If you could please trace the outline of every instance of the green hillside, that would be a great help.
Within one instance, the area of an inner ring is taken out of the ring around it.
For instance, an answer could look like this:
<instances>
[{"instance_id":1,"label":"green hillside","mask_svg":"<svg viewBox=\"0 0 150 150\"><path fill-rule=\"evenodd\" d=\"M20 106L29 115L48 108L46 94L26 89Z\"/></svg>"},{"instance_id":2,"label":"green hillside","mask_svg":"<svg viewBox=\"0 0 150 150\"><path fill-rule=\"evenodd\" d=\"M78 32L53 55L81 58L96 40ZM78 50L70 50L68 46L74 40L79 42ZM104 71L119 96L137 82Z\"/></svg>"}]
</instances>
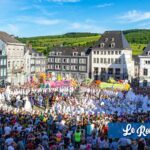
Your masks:
<instances>
[{"instance_id":1,"label":"green hillside","mask_svg":"<svg viewBox=\"0 0 150 150\"><path fill-rule=\"evenodd\" d=\"M34 49L35 49L40 52L43 52L44 54L48 54L48 52L53 48L51 47L60 46L90 46L96 41L100 38L100 34L94 33L68 33L63 35L49 36L43 36L24 38L18 38L20 41L27 44L31 43ZM147 45L150 41L150 30L142 29L138 30L136 29L134 30L129 30L123 31L125 35L126 38L130 44L132 49L133 49L133 55L138 55L142 53L145 46L146 47Z\"/></svg>"},{"instance_id":2,"label":"green hillside","mask_svg":"<svg viewBox=\"0 0 150 150\"><path fill-rule=\"evenodd\" d=\"M34 49L35 49L40 52L44 52L46 54L50 51L52 47L63 45L64 46L90 46L96 41L100 38L100 36L99 34L91 33L69 33L67 34L55 36L41 36L37 37L23 38L17 38L22 42L27 44L31 43Z\"/></svg>"}]
</instances>

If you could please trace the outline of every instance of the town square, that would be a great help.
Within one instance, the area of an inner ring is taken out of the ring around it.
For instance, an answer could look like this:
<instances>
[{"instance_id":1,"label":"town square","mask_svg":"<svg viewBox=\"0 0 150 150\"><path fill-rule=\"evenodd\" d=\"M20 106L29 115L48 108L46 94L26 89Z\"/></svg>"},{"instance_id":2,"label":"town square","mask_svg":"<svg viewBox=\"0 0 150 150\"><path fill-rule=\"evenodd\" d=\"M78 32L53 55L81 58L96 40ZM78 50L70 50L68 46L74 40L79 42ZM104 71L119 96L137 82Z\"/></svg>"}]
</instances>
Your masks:
<instances>
[{"instance_id":1,"label":"town square","mask_svg":"<svg viewBox=\"0 0 150 150\"><path fill-rule=\"evenodd\" d=\"M150 2L146 1L133 0L133 2L127 1L119 1L111 0L111 2L103 0L68 0L33 0L29 1L9 0L0 0L1 23L0 28L0 150L150 150L150 30L149 26L150 16L149 6Z\"/></svg>"}]
</instances>

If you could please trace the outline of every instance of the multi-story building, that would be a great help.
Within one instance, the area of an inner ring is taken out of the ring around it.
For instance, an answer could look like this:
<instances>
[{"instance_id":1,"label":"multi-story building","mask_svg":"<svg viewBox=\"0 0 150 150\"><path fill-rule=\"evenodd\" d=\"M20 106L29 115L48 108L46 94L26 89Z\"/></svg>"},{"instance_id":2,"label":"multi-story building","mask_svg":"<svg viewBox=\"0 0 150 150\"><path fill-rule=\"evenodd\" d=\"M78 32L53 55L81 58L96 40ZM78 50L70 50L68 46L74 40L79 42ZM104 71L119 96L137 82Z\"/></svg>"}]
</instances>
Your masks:
<instances>
[{"instance_id":1,"label":"multi-story building","mask_svg":"<svg viewBox=\"0 0 150 150\"><path fill-rule=\"evenodd\" d=\"M86 53L85 48L81 47L73 47L75 48L67 47L56 47L58 48L54 48L49 54L48 59L48 65L47 72L53 72L57 74L62 74L63 78L64 77L68 76L73 77L79 80L81 80L87 77L88 77L89 69L89 63L88 56Z\"/></svg>"},{"instance_id":2,"label":"multi-story building","mask_svg":"<svg viewBox=\"0 0 150 150\"><path fill-rule=\"evenodd\" d=\"M134 63L132 59L132 51L129 45L122 32L120 31L106 31L102 36L91 49L90 56L90 60L91 64L90 68L91 68L90 74L91 78L96 79L104 80L105 81L109 79L109 77L113 77L115 79L127 79L131 81L131 77L133 76L134 72Z\"/></svg>"},{"instance_id":3,"label":"multi-story building","mask_svg":"<svg viewBox=\"0 0 150 150\"><path fill-rule=\"evenodd\" d=\"M1 39L0 42L0 82L1 86L3 82L3 85L5 81L7 76L7 58L6 53L5 44Z\"/></svg>"},{"instance_id":4,"label":"multi-story building","mask_svg":"<svg viewBox=\"0 0 150 150\"><path fill-rule=\"evenodd\" d=\"M150 42L148 45L144 50L143 54L139 56L140 62L140 69L139 74L140 82L140 86L150 86Z\"/></svg>"},{"instance_id":5,"label":"multi-story building","mask_svg":"<svg viewBox=\"0 0 150 150\"><path fill-rule=\"evenodd\" d=\"M32 75L39 73L43 73L41 72L45 73L46 71L46 64L47 66L46 56L42 53L36 52L36 51L32 49L30 52L31 58L30 62L31 60L31 75Z\"/></svg>"},{"instance_id":6,"label":"multi-story building","mask_svg":"<svg viewBox=\"0 0 150 150\"><path fill-rule=\"evenodd\" d=\"M24 54L25 44L22 43L15 39L15 38L4 32L0 32L0 39L3 43L4 49L6 50L7 60L7 81L13 84L20 84L18 83L23 84L24 82Z\"/></svg>"}]
</instances>

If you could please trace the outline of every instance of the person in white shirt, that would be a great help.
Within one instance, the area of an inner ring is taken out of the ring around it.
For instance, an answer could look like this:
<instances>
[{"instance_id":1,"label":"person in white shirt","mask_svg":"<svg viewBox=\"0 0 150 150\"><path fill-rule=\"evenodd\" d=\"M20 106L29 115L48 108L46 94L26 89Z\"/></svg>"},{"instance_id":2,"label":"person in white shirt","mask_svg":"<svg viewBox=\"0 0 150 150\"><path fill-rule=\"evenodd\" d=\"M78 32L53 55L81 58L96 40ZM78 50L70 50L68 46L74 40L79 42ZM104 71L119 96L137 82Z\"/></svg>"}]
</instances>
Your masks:
<instances>
[{"instance_id":1,"label":"person in white shirt","mask_svg":"<svg viewBox=\"0 0 150 150\"><path fill-rule=\"evenodd\" d=\"M5 126L4 129L5 135L9 135L10 134L12 130L10 126Z\"/></svg>"}]
</instances>

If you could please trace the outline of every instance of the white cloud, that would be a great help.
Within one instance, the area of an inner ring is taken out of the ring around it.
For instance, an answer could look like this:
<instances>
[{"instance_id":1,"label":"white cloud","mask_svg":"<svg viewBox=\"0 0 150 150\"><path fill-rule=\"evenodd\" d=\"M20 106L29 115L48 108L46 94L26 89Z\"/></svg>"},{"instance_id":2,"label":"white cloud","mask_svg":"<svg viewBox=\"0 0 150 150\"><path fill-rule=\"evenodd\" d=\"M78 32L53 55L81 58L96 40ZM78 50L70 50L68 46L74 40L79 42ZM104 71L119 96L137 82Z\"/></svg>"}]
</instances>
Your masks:
<instances>
[{"instance_id":1,"label":"white cloud","mask_svg":"<svg viewBox=\"0 0 150 150\"><path fill-rule=\"evenodd\" d=\"M141 23L137 25L138 28L149 29L150 29L150 22L143 22L145 23Z\"/></svg>"},{"instance_id":2,"label":"white cloud","mask_svg":"<svg viewBox=\"0 0 150 150\"><path fill-rule=\"evenodd\" d=\"M83 32L94 32L101 33L105 31L106 29L107 31L107 29L100 26L94 24L90 24L85 22L84 23L74 22L75 23L70 23L69 28L69 29Z\"/></svg>"},{"instance_id":3,"label":"white cloud","mask_svg":"<svg viewBox=\"0 0 150 150\"><path fill-rule=\"evenodd\" d=\"M103 3L105 4L100 4L95 7L100 8L102 8L109 7L115 4L111 3Z\"/></svg>"},{"instance_id":4,"label":"white cloud","mask_svg":"<svg viewBox=\"0 0 150 150\"><path fill-rule=\"evenodd\" d=\"M71 3L80 2L80 0L49 0L47 1L52 2L65 3Z\"/></svg>"},{"instance_id":5,"label":"white cloud","mask_svg":"<svg viewBox=\"0 0 150 150\"><path fill-rule=\"evenodd\" d=\"M130 11L129 11L124 14L118 18L123 22L130 23L138 22L146 20L150 20L150 11L146 12L145 12L134 10Z\"/></svg>"},{"instance_id":6,"label":"white cloud","mask_svg":"<svg viewBox=\"0 0 150 150\"><path fill-rule=\"evenodd\" d=\"M62 21L58 19L50 19L42 18L38 18L33 21L33 22L38 24L41 25L47 25L45 26L52 25L56 25L60 23Z\"/></svg>"},{"instance_id":7,"label":"white cloud","mask_svg":"<svg viewBox=\"0 0 150 150\"><path fill-rule=\"evenodd\" d=\"M20 31L18 26L13 24L7 24L9 25L1 26L0 30L7 32L7 33L16 35L19 34Z\"/></svg>"},{"instance_id":8,"label":"white cloud","mask_svg":"<svg viewBox=\"0 0 150 150\"><path fill-rule=\"evenodd\" d=\"M16 19L18 21L22 23L24 22L28 23L26 22L30 23L37 24L37 25L50 26L59 24L63 22L65 20L56 19L52 19L44 17L39 17L25 16L20 16L20 17Z\"/></svg>"}]
</instances>

